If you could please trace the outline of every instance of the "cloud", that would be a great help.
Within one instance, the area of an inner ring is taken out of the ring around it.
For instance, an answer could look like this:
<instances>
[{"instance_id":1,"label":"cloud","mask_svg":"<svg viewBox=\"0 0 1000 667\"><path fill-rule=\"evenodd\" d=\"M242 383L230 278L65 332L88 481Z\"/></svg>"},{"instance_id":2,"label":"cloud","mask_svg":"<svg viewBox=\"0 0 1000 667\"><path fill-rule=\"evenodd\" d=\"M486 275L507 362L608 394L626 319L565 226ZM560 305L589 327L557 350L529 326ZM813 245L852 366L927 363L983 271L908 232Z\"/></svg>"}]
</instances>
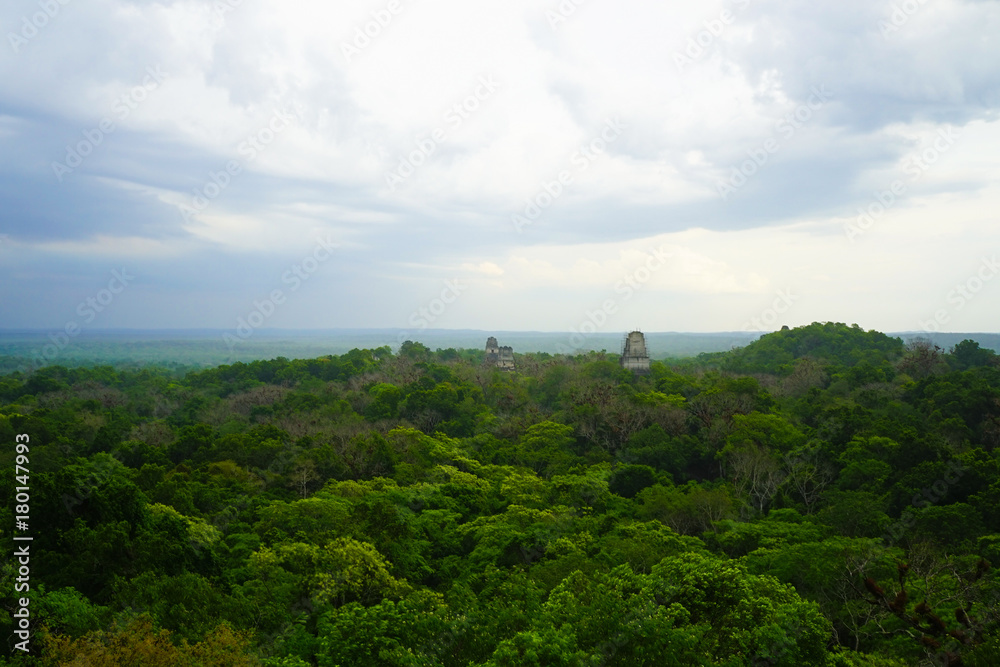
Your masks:
<instances>
[{"instance_id":1,"label":"cloud","mask_svg":"<svg viewBox=\"0 0 1000 667\"><path fill-rule=\"evenodd\" d=\"M492 262L483 262L477 265L467 263L462 265L462 269L466 271L478 273L491 276L502 276L506 272L499 266Z\"/></svg>"},{"instance_id":2,"label":"cloud","mask_svg":"<svg viewBox=\"0 0 1000 667\"><path fill-rule=\"evenodd\" d=\"M743 238L794 240L832 289L878 274L856 247L831 266L818 239L840 242L844 225L900 178L908 189L864 240L898 229L911 264L939 243L931 212L971 234L992 222L1000 83L994 45L1000 36L998 3L945 0L917 4L847 2L820 5L799 0L719 0L704 4L630 0L617 4L585 3L553 20L556 3L402 3L387 19L384 4L153 2L111 0L68 4L26 38L38 4L17 0L0 7L0 21L17 37L0 50L0 232L30 256L102 272L89 258L203 258L186 268L203 278L196 321L210 320L241 287L230 282L243 272L215 268L259 261L263 252L288 262L319 234L333 234L345 249L337 274L361 323L404 316L458 272L495 297L520 294L538 285L553 285L563 294L612 287L630 268L630 249L650 239L671 238L678 260L651 279L648 292L686 300L692 321L720 323L708 301L730 311L739 297L777 289L788 253L774 243L744 244ZM947 127L961 138L915 180L907 172ZM449 316L470 325L489 317L465 298ZM519 234L511 220L534 203L543 210ZM188 284L164 270L155 277L165 295ZM679 240L691 229L713 234L719 248ZM41 283L53 294L73 287L54 271ZM319 322L304 306L287 308L289 321ZM41 306L18 304L23 321L39 321ZM277 112L295 115L279 132L271 124ZM942 261L959 273L965 260L950 255ZM55 167L86 151L68 173ZM916 305L924 295L914 288L903 301ZM531 315L555 322L541 305ZM566 174L558 195L544 196ZM624 128L609 140L608 122Z\"/></svg>"}]
</instances>

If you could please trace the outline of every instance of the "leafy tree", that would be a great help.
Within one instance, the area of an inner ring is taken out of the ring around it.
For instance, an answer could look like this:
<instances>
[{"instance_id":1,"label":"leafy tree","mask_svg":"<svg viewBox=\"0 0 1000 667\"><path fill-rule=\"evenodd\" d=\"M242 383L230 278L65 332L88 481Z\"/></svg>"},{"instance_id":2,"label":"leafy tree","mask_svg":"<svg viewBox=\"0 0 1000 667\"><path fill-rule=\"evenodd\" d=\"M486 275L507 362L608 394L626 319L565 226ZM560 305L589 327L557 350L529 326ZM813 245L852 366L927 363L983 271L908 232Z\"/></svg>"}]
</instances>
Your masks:
<instances>
[{"instance_id":1,"label":"leafy tree","mask_svg":"<svg viewBox=\"0 0 1000 667\"><path fill-rule=\"evenodd\" d=\"M744 348L697 358L655 361L648 376L627 374L607 352L568 355L523 354L515 374L484 368L482 350L431 350L420 343L304 359L281 358L197 369L51 368L0 376L0 440L30 433L30 513L46 522L32 544L30 598L45 655L0 658L0 664L250 664L291 667L319 664L449 665L545 664L898 666L933 661L975 665L996 663L1000 548L1000 368L994 353L966 340L947 352L841 324L818 323L767 335ZM18 572L12 562L0 567L0 584L12 590ZM0 490L13 499L25 483L0 478ZM13 526L16 510L0 506L0 524ZM8 446L0 458L12 471L19 453ZM0 618L13 621L9 603Z\"/></svg>"},{"instance_id":2,"label":"leafy tree","mask_svg":"<svg viewBox=\"0 0 1000 667\"><path fill-rule=\"evenodd\" d=\"M626 498L633 498L642 490L656 483L657 479L656 471L649 466L632 464L626 464L617 468L611 475L608 482L610 491Z\"/></svg>"},{"instance_id":3,"label":"leafy tree","mask_svg":"<svg viewBox=\"0 0 1000 667\"><path fill-rule=\"evenodd\" d=\"M149 616L141 616L109 631L96 631L76 640L62 635L46 635L43 640L44 665L86 664L96 667L117 667L121 665L140 665L152 667L179 667L191 665L201 667L249 667L260 664L252 654L246 634L235 632L226 625L220 625L201 641L191 646L183 642L179 647L171 643L171 634L166 630L155 630Z\"/></svg>"},{"instance_id":4,"label":"leafy tree","mask_svg":"<svg viewBox=\"0 0 1000 667\"><path fill-rule=\"evenodd\" d=\"M658 484L645 489L638 494L636 499L640 504L637 510L639 516L646 519L657 519L679 533L693 535L697 535L713 529L716 522L733 518L737 513L738 505L727 488L709 488L692 482L684 487L663 486Z\"/></svg>"},{"instance_id":5,"label":"leafy tree","mask_svg":"<svg viewBox=\"0 0 1000 667\"><path fill-rule=\"evenodd\" d=\"M961 371L976 367L994 365L997 355L991 350L980 347L979 343L972 340L966 339L955 345L950 353L949 363L953 370Z\"/></svg>"},{"instance_id":6,"label":"leafy tree","mask_svg":"<svg viewBox=\"0 0 1000 667\"><path fill-rule=\"evenodd\" d=\"M576 441L574 429L570 426L549 421L545 421L529 427L520 441L518 460L539 473L543 473L547 476L566 471L575 459L572 449Z\"/></svg>"}]
</instances>

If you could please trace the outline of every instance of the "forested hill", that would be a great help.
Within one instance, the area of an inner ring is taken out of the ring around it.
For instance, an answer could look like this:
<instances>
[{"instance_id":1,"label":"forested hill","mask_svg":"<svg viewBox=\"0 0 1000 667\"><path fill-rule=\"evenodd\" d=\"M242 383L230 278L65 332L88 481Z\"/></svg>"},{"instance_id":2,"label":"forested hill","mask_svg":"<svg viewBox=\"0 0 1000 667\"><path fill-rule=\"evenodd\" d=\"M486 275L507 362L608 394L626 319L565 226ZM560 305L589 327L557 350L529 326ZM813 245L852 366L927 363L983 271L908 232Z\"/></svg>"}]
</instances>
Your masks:
<instances>
[{"instance_id":1,"label":"forested hill","mask_svg":"<svg viewBox=\"0 0 1000 667\"><path fill-rule=\"evenodd\" d=\"M740 373L762 373L786 375L792 371L797 360L812 359L818 362L844 367L852 367L862 364L872 367L890 366L904 354L904 344L900 338L892 338L879 332L865 331L856 325L849 328L841 324L827 323L815 323L792 330L787 329L764 336L743 348L725 354L701 355L702 362L709 362L714 356L724 370Z\"/></svg>"},{"instance_id":2,"label":"forested hill","mask_svg":"<svg viewBox=\"0 0 1000 667\"><path fill-rule=\"evenodd\" d=\"M515 354L515 373L486 367L483 350L431 350L419 342L308 359L238 363L181 375L176 370L49 367L0 377L0 433L5 468L1 525L8 539L17 514L30 514L30 587L31 655L21 654L12 635L0 665L512 666L517 665L813 665L817 666L1000 665L1000 381L1000 357L970 340L946 349L828 322L769 334L744 348L671 363L655 361L643 377L620 369L616 355ZM12 558L3 560L3 587L12 592L20 575ZM30 508L15 507L16 486L30 486ZM8 593L0 613L11 627L17 601ZM15 464L29 468L30 480L15 481ZM30 436L18 461L15 437Z\"/></svg>"}]
</instances>

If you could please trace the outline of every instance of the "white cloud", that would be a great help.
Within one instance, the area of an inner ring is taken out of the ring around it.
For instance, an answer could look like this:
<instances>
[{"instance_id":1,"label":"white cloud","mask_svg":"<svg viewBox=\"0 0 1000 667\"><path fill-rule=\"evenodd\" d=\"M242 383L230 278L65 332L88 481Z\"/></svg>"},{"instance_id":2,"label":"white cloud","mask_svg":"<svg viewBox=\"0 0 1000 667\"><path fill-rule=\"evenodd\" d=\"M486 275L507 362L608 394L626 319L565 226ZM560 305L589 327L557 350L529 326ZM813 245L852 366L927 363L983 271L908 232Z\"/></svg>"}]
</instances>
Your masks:
<instances>
[{"instance_id":1,"label":"white cloud","mask_svg":"<svg viewBox=\"0 0 1000 667\"><path fill-rule=\"evenodd\" d=\"M43 253L159 257L200 247L240 254L297 252L318 230L335 234L357 263L355 274L371 306L357 310L357 326L384 317L383 304L405 314L448 272L460 268L523 328L558 327L635 269L649 244L668 244L675 260L652 275L633 303L645 300L654 325L707 330L745 321L780 289L793 286L804 294L792 314L815 319L875 320L892 329L916 318L928 299L962 276L974 250L996 246L998 135L1000 6L996 3L943 0L927 3L890 33L879 27L894 12L891 2L819 4L799 0L585 3L554 30L545 15L557 2L401 2L402 10L348 61L343 50L387 3L245 1L219 21L211 3L99 1L70 4L21 48L0 50L0 161L11 242ZM150 66L169 73L63 184L52 177L52 166L141 82ZM955 127L960 136L853 245L843 228L909 168L945 127ZM242 174L192 223L176 210L232 159L241 161ZM510 219L564 171L573 179L523 234L515 234ZM780 146L726 202L717 195L717 185L773 137ZM297 120L250 160L240 146L267 126L276 109L296 108ZM807 102L816 86L827 87L833 95L788 137L779 122ZM444 134L392 191L385 179L439 128ZM593 159L576 159L615 117L628 126ZM18 0L0 9L3 25L18 26L38 5ZM470 299L450 316L468 327L491 318ZM454 106L481 92L484 77L497 84L455 123ZM964 322L992 327L989 315L970 302ZM413 283L412 291L391 287L390 270ZM701 51L680 68L677 57L699 42Z\"/></svg>"}]
</instances>

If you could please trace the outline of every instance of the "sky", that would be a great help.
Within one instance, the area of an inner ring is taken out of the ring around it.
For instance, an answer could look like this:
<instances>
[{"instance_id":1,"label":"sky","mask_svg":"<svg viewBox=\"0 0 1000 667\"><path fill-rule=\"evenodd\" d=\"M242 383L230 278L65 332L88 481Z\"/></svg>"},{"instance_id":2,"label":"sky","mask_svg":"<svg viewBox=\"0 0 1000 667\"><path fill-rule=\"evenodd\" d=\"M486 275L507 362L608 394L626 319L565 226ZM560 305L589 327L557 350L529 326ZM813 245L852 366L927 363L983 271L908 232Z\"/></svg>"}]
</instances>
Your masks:
<instances>
[{"instance_id":1,"label":"sky","mask_svg":"<svg viewBox=\"0 0 1000 667\"><path fill-rule=\"evenodd\" d=\"M1000 4L995 0L860 1L726 0L720 2L556 0L208 1L6 0L0 14L0 327L74 332L111 328L216 328L242 341L261 328L402 328L418 339L423 328L553 331L764 331L831 320L883 331L1000 332L1000 122Z\"/></svg>"}]
</instances>

